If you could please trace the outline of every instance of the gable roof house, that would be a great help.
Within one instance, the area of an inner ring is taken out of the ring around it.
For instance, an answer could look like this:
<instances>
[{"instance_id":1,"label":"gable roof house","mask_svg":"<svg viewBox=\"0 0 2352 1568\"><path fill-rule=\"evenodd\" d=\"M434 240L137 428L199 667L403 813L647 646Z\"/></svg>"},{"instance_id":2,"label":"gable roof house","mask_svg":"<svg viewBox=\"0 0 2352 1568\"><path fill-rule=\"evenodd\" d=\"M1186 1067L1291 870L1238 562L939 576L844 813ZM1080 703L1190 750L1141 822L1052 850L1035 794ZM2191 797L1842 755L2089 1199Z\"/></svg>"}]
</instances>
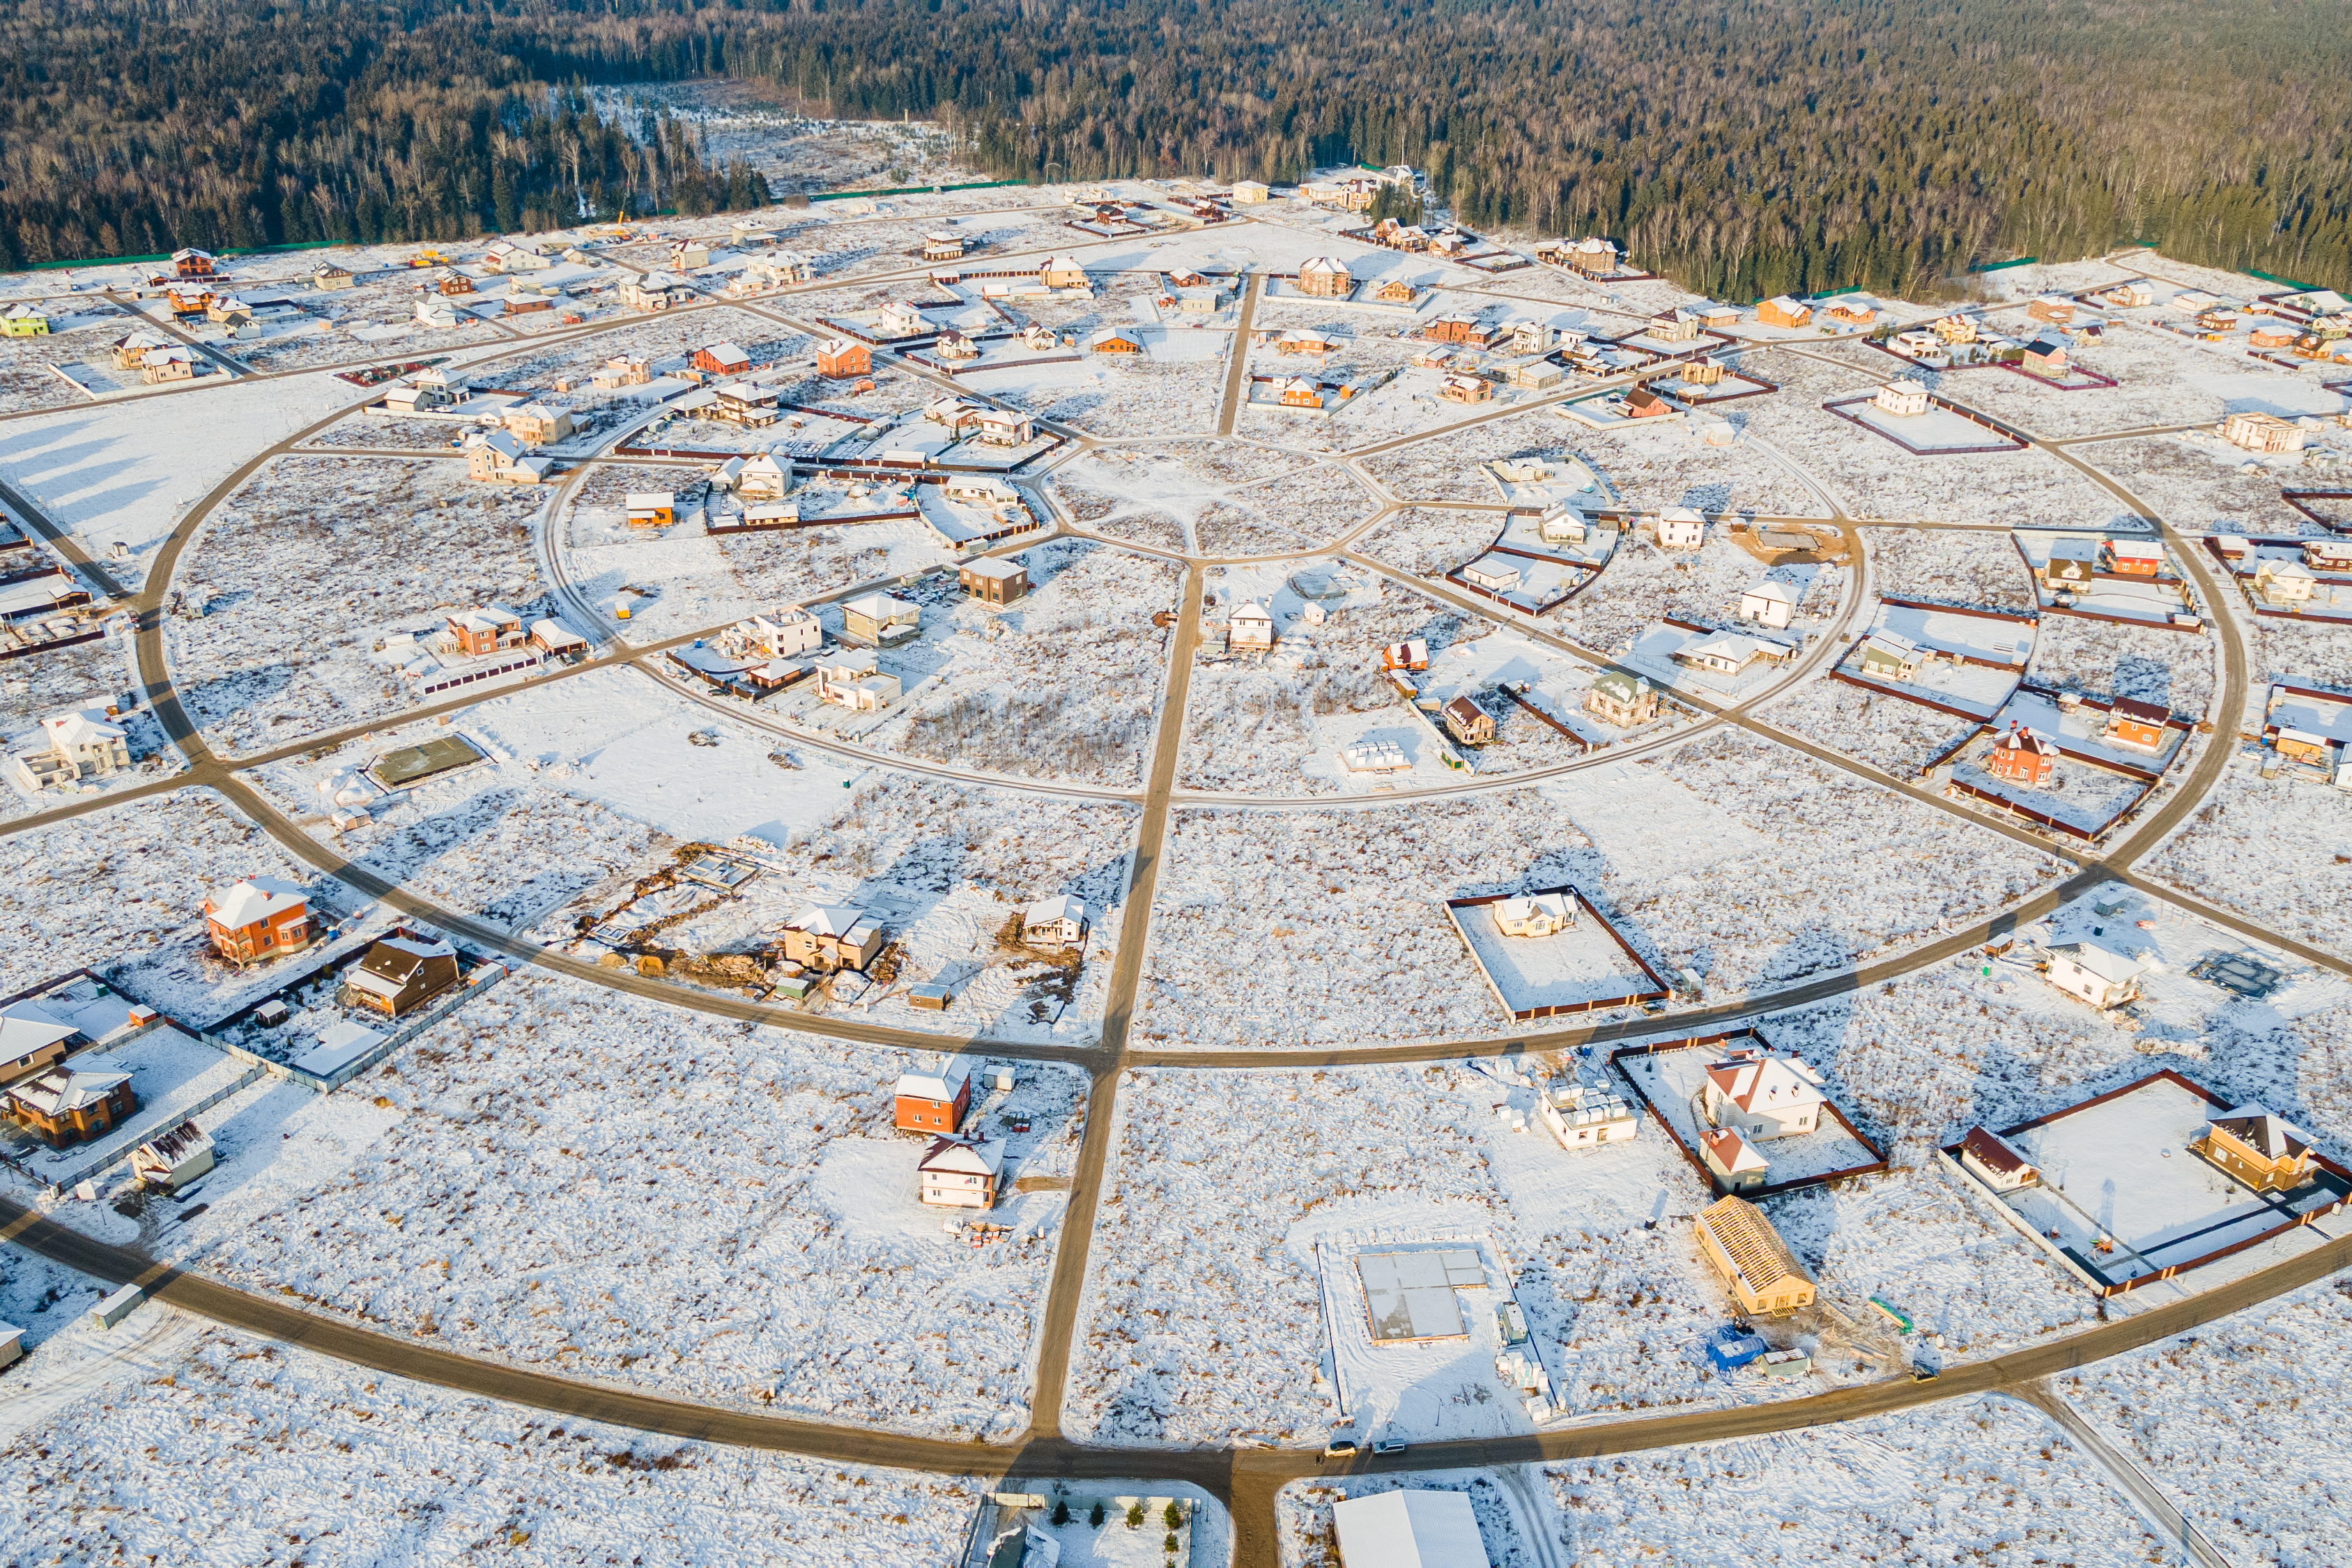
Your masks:
<instances>
[{"instance_id":1,"label":"gable roof house","mask_svg":"<svg viewBox=\"0 0 2352 1568\"><path fill-rule=\"evenodd\" d=\"M1699 1110L1712 1126L1736 1129L1751 1140L1767 1140L1809 1133L1822 1125L1825 1102L1819 1074L1801 1059L1750 1047L1736 1050L1708 1067L1699 1089Z\"/></svg>"},{"instance_id":2,"label":"gable roof house","mask_svg":"<svg viewBox=\"0 0 2352 1568\"><path fill-rule=\"evenodd\" d=\"M1037 948L1068 948L1082 944L1089 927L1089 910L1085 902L1070 895L1059 893L1031 904L1023 912L1023 939L1025 945Z\"/></svg>"},{"instance_id":3,"label":"gable roof house","mask_svg":"<svg viewBox=\"0 0 2352 1568\"><path fill-rule=\"evenodd\" d=\"M1962 1142L1959 1162L1962 1167L1997 1193L2007 1193L2040 1184L2039 1170L2004 1141L1982 1126L1973 1129Z\"/></svg>"},{"instance_id":4,"label":"gable roof house","mask_svg":"<svg viewBox=\"0 0 2352 1568\"><path fill-rule=\"evenodd\" d=\"M693 367L713 376L737 377L749 374L752 363L748 352L730 341L722 341L698 347L690 357Z\"/></svg>"},{"instance_id":5,"label":"gable roof house","mask_svg":"<svg viewBox=\"0 0 2352 1568\"><path fill-rule=\"evenodd\" d=\"M844 636L878 647L889 647L913 638L919 634L920 608L916 605L890 595L877 593L861 596L844 605Z\"/></svg>"},{"instance_id":6,"label":"gable roof house","mask_svg":"<svg viewBox=\"0 0 2352 1568\"><path fill-rule=\"evenodd\" d=\"M2210 1121L2202 1136L2190 1145L2207 1160L2257 1193L2291 1190L2309 1180L2315 1162L2308 1135L2258 1103L2248 1102Z\"/></svg>"},{"instance_id":7,"label":"gable roof house","mask_svg":"<svg viewBox=\"0 0 2352 1568\"><path fill-rule=\"evenodd\" d=\"M1331 1508L1341 1568L1492 1568L1468 1494L1461 1490L1414 1489L1337 1500Z\"/></svg>"},{"instance_id":8,"label":"gable roof house","mask_svg":"<svg viewBox=\"0 0 2352 1568\"><path fill-rule=\"evenodd\" d=\"M960 1129L971 1100L971 1062L963 1055L955 1055L933 1065L901 1072L895 1086L894 1124L897 1130L953 1134Z\"/></svg>"},{"instance_id":9,"label":"gable roof house","mask_svg":"<svg viewBox=\"0 0 2352 1568\"><path fill-rule=\"evenodd\" d=\"M37 1002L26 999L0 1007L0 1086L43 1070L89 1041L79 1027L58 1019Z\"/></svg>"},{"instance_id":10,"label":"gable roof house","mask_svg":"<svg viewBox=\"0 0 2352 1568\"><path fill-rule=\"evenodd\" d=\"M1344 263L1329 256L1317 256L1303 261L1299 266L1297 276L1298 293L1315 298L1347 298L1352 290L1352 277Z\"/></svg>"},{"instance_id":11,"label":"gable roof house","mask_svg":"<svg viewBox=\"0 0 2352 1568\"><path fill-rule=\"evenodd\" d=\"M2114 743L2152 752L2162 749L2171 716L2169 710L2160 705L2121 697L2112 699L2102 737Z\"/></svg>"},{"instance_id":12,"label":"gable roof house","mask_svg":"<svg viewBox=\"0 0 2352 1568\"><path fill-rule=\"evenodd\" d=\"M1795 605L1794 595L1787 584L1773 579L1766 579L1743 591L1738 609L1738 616L1774 628L1785 628L1790 626Z\"/></svg>"},{"instance_id":13,"label":"gable roof house","mask_svg":"<svg viewBox=\"0 0 2352 1568\"><path fill-rule=\"evenodd\" d=\"M1445 703L1440 711L1444 729L1459 742L1471 745L1485 745L1494 742L1496 731L1495 718L1466 696L1457 696Z\"/></svg>"},{"instance_id":14,"label":"gable roof house","mask_svg":"<svg viewBox=\"0 0 2352 1568\"><path fill-rule=\"evenodd\" d=\"M2051 985L2103 1010L2135 1001L2140 995L2139 978L2151 972L2152 966L2141 958L2126 955L2092 942L2084 942L2064 944L2052 949L2046 976Z\"/></svg>"},{"instance_id":15,"label":"gable roof house","mask_svg":"<svg viewBox=\"0 0 2352 1568\"><path fill-rule=\"evenodd\" d=\"M271 878L251 878L208 896L202 906L212 947L220 959L241 964L281 955L307 945L318 933L307 910L307 893L293 884Z\"/></svg>"},{"instance_id":16,"label":"gable roof house","mask_svg":"<svg viewBox=\"0 0 2352 1568\"><path fill-rule=\"evenodd\" d=\"M1759 325L1801 329L1811 321L1811 311L1809 306L1791 297L1784 295L1762 301L1757 306L1757 319Z\"/></svg>"},{"instance_id":17,"label":"gable roof house","mask_svg":"<svg viewBox=\"0 0 2352 1568\"><path fill-rule=\"evenodd\" d=\"M1656 717L1658 698L1647 680L1612 671L1599 677L1588 691L1583 705L1585 710L1617 727L1627 728L1648 722Z\"/></svg>"},{"instance_id":18,"label":"gable roof house","mask_svg":"<svg viewBox=\"0 0 2352 1568\"><path fill-rule=\"evenodd\" d=\"M845 379L869 374L872 367L870 349L865 343L845 338L835 338L822 345L816 353L817 374L831 379Z\"/></svg>"},{"instance_id":19,"label":"gable roof house","mask_svg":"<svg viewBox=\"0 0 2352 1568\"><path fill-rule=\"evenodd\" d=\"M1262 605L1244 602L1234 610L1228 620L1226 642L1228 650L1264 650L1272 648L1276 642L1273 617Z\"/></svg>"},{"instance_id":20,"label":"gable roof house","mask_svg":"<svg viewBox=\"0 0 2352 1568\"><path fill-rule=\"evenodd\" d=\"M2055 767L2056 749L2053 743L2021 723L2013 723L2011 731L1998 740L1984 766L1994 776L2036 789L2047 784Z\"/></svg>"},{"instance_id":21,"label":"gable roof house","mask_svg":"<svg viewBox=\"0 0 2352 1568\"><path fill-rule=\"evenodd\" d=\"M126 731L90 714L70 711L48 716L42 721L42 731L48 742L47 748L18 753L12 761L17 781L29 791L71 784L86 777L107 777L131 766Z\"/></svg>"},{"instance_id":22,"label":"gable roof house","mask_svg":"<svg viewBox=\"0 0 2352 1568\"><path fill-rule=\"evenodd\" d=\"M0 1102L19 1123L58 1149L100 1136L135 1110L138 1098L131 1086L131 1072L116 1059L86 1054L0 1088Z\"/></svg>"},{"instance_id":23,"label":"gable roof house","mask_svg":"<svg viewBox=\"0 0 2352 1568\"><path fill-rule=\"evenodd\" d=\"M1868 633L1858 652L1857 665L1862 673L1902 682L1910 681L1916 674L1921 664L1930 655L1901 634L1881 627Z\"/></svg>"},{"instance_id":24,"label":"gable roof house","mask_svg":"<svg viewBox=\"0 0 2352 1568\"><path fill-rule=\"evenodd\" d=\"M448 942L398 929L375 942L360 960L343 970L341 997L345 1005L362 1007L396 1018L422 1006L459 983L460 967L456 950Z\"/></svg>"},{"instance_id":25,"label":"gable roof house","mask_svg":"<svg viewBox=\"0 0 2352 1568\"><path fill-rule=\"evenodd\" d=\"M1571 928L1576 921L1573 896L1564 891L1549 891L1500 899L1489 907L1497 931L1507 936L1540 939Z\"/></svg>"},{"instance_id":26,"label":"gable roof house","mask_svg":"<svg viewBox=\"0 0 2352 1568\"><path fill-rule=\"evenodd\" d=\"M791 468L778 460L772 452L762 452L745 462L735 477L735 493L742 500L780 500L791 493L795 484Z\"/></svg>"},{"instance_id":27,"label":"gable roof house","mask_svg":"<svg viewBox=\"0 0 2352 1568\"><path fill-rule=\"evenodd\" d=\"M1769 1162L1738 1128L1727 1127L1706 1131L1699 1139L1702 1162L1714 1177L1718 1190L1730 1194L1764 1185L1769 1178Z\"/></svg>"},{"instance_id":28,"label":"gable roof house","mask_svg":"<svg viewBox=\"0 0 2352 1568\"><path fill-rule=\"evenodd\" d=\"M881 952L885 935L879 922L854 905L812 903L782 929L782 954L787 961L827 972L845 969L862 972Z\"/></svg>"},{"instance_id":29,"label":"gable roof house","mask_svg":"<svg viewBox=\"0 0 2352 1568\"><path fill-rule=\"evenodd\" d=\"M941 1137L934 1140L919 1163L919 1201L930 1205L987 1209L994 1206L1003 1169L1004 1151L1002 1142Z\"/></svg>"}]
</instances>

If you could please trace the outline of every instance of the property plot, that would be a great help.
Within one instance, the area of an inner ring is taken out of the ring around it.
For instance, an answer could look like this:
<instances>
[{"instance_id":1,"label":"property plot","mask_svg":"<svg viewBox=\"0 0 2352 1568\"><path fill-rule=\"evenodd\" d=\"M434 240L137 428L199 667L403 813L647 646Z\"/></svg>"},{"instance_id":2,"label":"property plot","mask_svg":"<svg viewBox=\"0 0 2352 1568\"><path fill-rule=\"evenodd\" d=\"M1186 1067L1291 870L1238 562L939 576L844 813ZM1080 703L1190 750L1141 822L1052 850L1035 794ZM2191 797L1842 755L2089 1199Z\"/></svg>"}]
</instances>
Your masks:
<instances>
[{"instance_id":1,"label":"property plot","mask_svg":"<svg viewBox=\"0 0 2352 1568\"><path fill-rule=\"evenodd\" d=\"M48 1505L0 1516L0 1555L97 1558L119 1550L160 1561L197 1562L231 1542L257 1561L290 1540L331 1557L476 1556L495 1538L499 1551L591 1560L621 1538L748 1564L951 1560L970 1522L971 1489L963 1479L874 1469L691 1444L581 1420L563 1420L379 1373L297 1348L205 1328L152 1304L114 1331L79 1324L67 1332L36 1369L105 1395L66 1400L9 1444L10 1459ZM174 1507L122 1509L121 1498L173 1496ZM119 1361L126 1336L138 1342L129 1365Z\"/></svg>"},{"instance_id":2,"label":"property plot","mask_svg":"<svg viewBox=\"0 0 2352 1568\"><path fill-rule=\"evenodd\" d=\"M2020 531L2013 537L2034 578L2044 616L2076 616L2111 624L2163 627L2196 633L2199 600L2163 546L2147 541L2055 531ZM2126 571L2109 562L2113 551L2145 544L2156 552L2150 569Z\"/></svg>"},{"instance_id":3,"label":"property plot","mask_svg":"<svg viewBox=\"0 0 2352 1568\"><path fill-rule=\"evenodd\" d=\"M1612 925L1607 916L1572 888L1561 887L1518 894L1447 900L1446 910L1503 1008L1519 1022L1643 1003L1663 998L1668 987Z\"/></svg>"},{"instance_id":4,"label":"property plot","mask_svg":"<svg viewBox=\"0 0 2352 1568\"><path fill-rule=\"evenodd\" d=\"M214 511L175 579L188 595L212 589L200 616L168 620L167 644L180 697L190 715L225 750L254 750L267 742L389 715L415 700L394 668L375 658L375 645L400 630L437 633L447 607L501 604L531 620L542 613L545 590L529 544L530 521L545 503L534 488L467 484L462 463L290 455L270 463Z\"/></svg>"},{"instance_id":5,"label":"property plot","mask_svg":"<svg viewBox=\"0 0 2352 1568\"><path fill-rule=\"evenodd\" d=\"M1488 503L1503 500L1493 465L1535 461L1559 468L1564 480L1583 479L1562 497L1587 507L1606 503L1605 480L1595 464L1579 457L1584 437L1563 429L1547 409L1538 409L1445 433L1442 440L1415 441L1356 459L1359 468L1399 499Z\"/></svg>"},{"instance_id":6,"label":"property plot","mask_svg":"<svg viewBox=\"0 0 2352 1568\"><path fill-rule=\"evenodd\" d=\"M1005 405L1103 437L1206 435L1215 431L1225 383L1225 354L1231 344L1230 332L1203 330L1144 335L1144 351L1137 353L1095 353L1076 363L1056 363L985 373L971 378L971 384Z\"/></svg>"},{"instance_id":7,"label":"property plot","mask_svg":"<svg viewBox=\"0 0 2352 1568\"><path fill-rule=\"evenodd\" d=\"M2096 622L2076 617L2049 616L2040 622L2030 677L2037 684L2088 693L2110 694L2166 708L2176 713L2200 717L2208 710L2215 688L2218 650L2213 638L2143 625Z\"/></svg>"},{"instance_id":8,"label":"property plot","mask_svg":"<svg viewBox=\"0 0 2352 1568\"><path fill-rule=\"evenodd\" d=\"M2352 953L2352 826L2347 826L2346 792L2293 776L2263 777L2260 755L2242 750L2230 758L2213 795L2151 858L2147 868L2161 879L2291 935L2342 953Z\"/></svg>"},{"instance_id":9,"label":"property plot","mask_svg":"<svg viewBox=\"0 0 2352 1568\"><path fill-rule=\"evenodd\" d=\"M1630 1081L1704 1180L1712 1179L1717 1191L1740 1191L1748 1195L1795 1191L1834 1180L1885 1172L1887 1163L1884 1152L1852 1123L1843 1111L1815 1085L1817 1120L1807 1121L1804 1131L1750 1140L1750 1147L1767 1167L1756 1173L1755 1185L1708 1174L1700 1152L1703 1141L1720 1127L1740 1126L1743 1113L1734 1105L1719 1121L1706 1114L1704 1092L1719 1068L1727 1082L1738 1082L1742 1069L1734 1054L1741 1050L1766 1051L1765 1042L1751 1030L1733 1036L1621 1048L1611 1055L1612 1065Z\"/></svg>"},{"instance_id":10,"label":"property plot","mask_svg":"<svg viewBox=\"0 0 2352 1568\"><path fill-rule=\"evenodd\" d=\"M1860 530L1875 589L1885 597L1907 596L2032 614L2038 603L2029 572L2006 532L1873 527Z\"/></svg>"},{"instance_id":11,"label":"property plot","mask_svg":"<svg viewBox=\"0 0 2352 1568\"><path fill-rule=\"evenodd\" d=\"M2004 742L1990 733L1955 756L1946 795L2012 813L2081 840L2096 841L2145 799L2154 784L2150 775L2141 771L2126 773L2086 760L2068 758L2038 783L1998 772L1994 763Z\"/></svg>"},{"instance_id":12,"label":"property plot","mask_svg":"<svg viewBox=\"0 0 2352 1568\"><path fill-rule=\"evenodd\" d=\"M2163 1550L2092 1458L2057 1436L2040 1414L1996 1395L1889 1416L1679 1452L1544 1467L1551 1502L1571 1525L1575 1548L1612 1561L1802 1561L1895 1552L1926 1532L1960 1554L2067 1560L2086 1568L2125 1568Z\"/></svg>"},{"instance_id":13,"label":"property plot","mask_svg":"<svg viewBox=\"0 0 2352 1568\"><path fill-rule=\"evenodd\" d=\"M1955 457L1992 452L2011 452L2024 450L2027 443L1987 422L1932 398L1923 411L1899 416L1881 405L1873 394L1832 400L1822 405L1824 410L1888 440L1913 457Z\"/></svg>"},{"instance_id":14,"label":"property plot","mask_svg":"<svg viewBox=\"0 0 2352 1568\"><path fill-rule=\"evenodd\" d=\"M984 1217L1010 1232L987 1247L941 1231L939 1213L914 1201L924 1139L891 1131L893 1062L839 1061L786 1032L748 1031L601 991L526 973L486 994L362 1081L355 1093L388 1101L385 1131L299 1205L247 1212L273 1173L216 1172L213 1215L181 1233L228 1280L299 1293L319 1310L467 1352L713 1402L892 1429L973 1436L1018 1429L1025 1418L1028 1356L1065 1202L1054 1181L1014 1184ZM1022 1066L1012 1094L973 1122L1025 1177L1067 1177L1085 1080L1061 1068ZM456 1121L430 1109L470 1100L491 1113ZM664 1048L647 1057L635 1043L658 1037Z\"/></svg>"},{"instance_id":15,"label":"property plot","mask_svg":"<svg viewBox=\"0 0 2352 1568\"><path fill-rule=\"evenodd\" d=\"M1470 509L1410 508L1392 514L1356 542L1355 550L1414 574L1441 575L1475 557L1495 540L1506 516L1500 506Z\"/></svg>"},{"instance_id":16,"label":"property plot","mask_svg":"<svg viewBox=\"0 0 2352 1568\"><path fill-rule=\"evenodd\" d=\"M1710 624L1736 614L1743 590L1766 574L1756 558L1732 542L1718 526L1707 525L1705 543L1697 550L1663 549L1655 542L1654 531L1636 529L1622 537L1603 573L1551 616L1559 632L1587 647L1613 658L1633 652L1639 639L1668 617Z\"/></svg>"},{"instance_id":17,"label":"property plot","mask_svg":"<svg viewBox=\"0 0 2352 1568\"><path fill-rule=\"evenodd\" d=\"M2000 1131L2000 1138L2032 1164L2039 1179L2000 1196L2032 1230L2043 1235L2097 1293L2109 1296L2174 1277L2271 1239L2293 1237L2292 1247L2312 1243L2307 1222L2336 1211L2352 1196L2352 1173L2324 1159L2308 1158L2309 1171L2278 1183L2257 1185L2202 1152L2211 1122L2232 1113L2230 1103L2167 1069L2071 1109ZM1957 1160L1958 1144L1945 1152Z\"/></svg>"},{"instance_id":18,"label":"property plot","mask_svg":"<svg viewBox=\"0 0 2352 1568\"><path fill-rule=\"evenodd\" d=\"M87 966L106 966L131 995L172 1016L200 1025L238 1005L240 996L269 988L269 964L244 971L216 963L204 952L202 905L208 893L257 875L299 882L307 873L212 791L191 788L0 837L0 873L28 896L10 900L0 912L0 988L9 994L58 973Z\"/></svg>"},{"instance_id":19,"label":"property plot","mask_svg":"<svg viewBox=\"0 0 2352 1568\"><path fill-rule=\"evenodd\" d=\"M1803 681L1760 710L1764 720L1906 778L1922 774L1980 727L1979 720L1930 709L1893 691L1883 692L1833 680Z\"/></svg>"}]
</instances>

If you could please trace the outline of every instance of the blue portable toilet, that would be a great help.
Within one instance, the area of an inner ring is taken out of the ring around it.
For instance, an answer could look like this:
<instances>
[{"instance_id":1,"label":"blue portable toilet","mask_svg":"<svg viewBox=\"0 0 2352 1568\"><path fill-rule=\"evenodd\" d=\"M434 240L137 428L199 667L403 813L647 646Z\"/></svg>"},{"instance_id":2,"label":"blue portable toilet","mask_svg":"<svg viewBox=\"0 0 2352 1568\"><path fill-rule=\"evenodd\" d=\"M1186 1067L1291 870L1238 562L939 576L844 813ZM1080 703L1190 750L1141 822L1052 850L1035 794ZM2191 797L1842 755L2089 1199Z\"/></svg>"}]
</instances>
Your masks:
<instances>
[{"instance_id":1,"label":"blue portable toilet","mask_svg":"<svg viewBox=\"0 0 2352 1568\"><path fill-rule=\"evenodd\" d=\"M1760 1337L1727 1324L1714 1331L1706 1345L1706 1357L1717 1372L1727 1373L1748 1363L1766 1352L1769 1347Z\"/></svg>"}]
</instances>

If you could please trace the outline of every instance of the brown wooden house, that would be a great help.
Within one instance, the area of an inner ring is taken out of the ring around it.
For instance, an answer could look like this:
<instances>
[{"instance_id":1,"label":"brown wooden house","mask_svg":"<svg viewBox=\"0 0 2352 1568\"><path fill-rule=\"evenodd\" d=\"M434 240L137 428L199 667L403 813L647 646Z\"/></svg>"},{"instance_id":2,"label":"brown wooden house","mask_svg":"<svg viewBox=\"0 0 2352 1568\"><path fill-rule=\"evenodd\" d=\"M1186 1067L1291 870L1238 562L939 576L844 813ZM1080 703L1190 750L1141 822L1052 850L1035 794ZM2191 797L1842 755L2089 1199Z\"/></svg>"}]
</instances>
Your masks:
<instances>
[{"instance_id":1,"label":"brown wooden house","mask_svg":"<svg viewBox=\"0 0 2352 1568\"><path fill-rule=\"evenodd\" d=\"M1024 568L1015 562L982 557L965 563L960 568L960 584L973 598L989 605L1001 605L1012 604L1025 595L1028 585Z\"/></svg>"},{"instance_id":2,"label":"brown wooden house","mask_svg":"<svg viewBox=\"0 0 2352 1568\"><path fill-rule=\"evenodd\" d=\"M395 1019L417 1009L459 984L461 968L455 950L446 942L397 928L372 946L359 961L343 970L341 999L346 1005L365 1008Z\"/></svg>"},{"instance_id":3,"label":"brown wooden house","mask_svg":"<svg viewBox=\"0 0 2352 1568\"><path fill-rule=\"evenodd\" d=\"M1441 710L1445 729L1458 741L1466 744L1482 745L1493 742L1496 729L1493 717L1466 696L1458 696L1447 702Z\"/></svg>"},{"instance_id":4,"label":"brown wooden house","mask_svg":"<svg viewBox=\"0 0 2352 1568\"><path fill-rule=\"evenodd\" d=\"M183 279L210 278L215 275L215 258L209 253L199 248L186 247L173 254L172 259L175 277Z\"/></svg>"},{"instance_id":5,"label":"brown wooden house","mask_svg":"<svg viewBox=\"0 0 2352 1568\"><path fill-rule=\"evenodd\" d=\"M2256 1192L2284 1191L2302 1185L2311 1175L2315 1161L2306 1134L2260 1105L2249 1102L2209 1121L2203 1137L2191 1145L2210 1162Z\"/></svg>"}]
</instances>

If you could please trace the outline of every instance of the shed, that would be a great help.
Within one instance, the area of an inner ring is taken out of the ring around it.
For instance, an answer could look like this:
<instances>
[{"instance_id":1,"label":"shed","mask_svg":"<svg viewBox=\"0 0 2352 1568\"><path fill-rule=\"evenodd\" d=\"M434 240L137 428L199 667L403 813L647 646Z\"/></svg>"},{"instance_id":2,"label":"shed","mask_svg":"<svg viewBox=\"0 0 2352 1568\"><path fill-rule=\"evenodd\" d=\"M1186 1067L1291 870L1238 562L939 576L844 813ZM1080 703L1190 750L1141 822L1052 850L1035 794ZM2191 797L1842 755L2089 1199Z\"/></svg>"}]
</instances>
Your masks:
<instances>
[{"instance_id":1,"label":"shed","mask_svg":"<svg viewBox=\"0 0 2352 1568\"><path fill-rule=\"evenodd\" d=\"M191 1120L185 1120L142 1144L131 1154L132 1174L148 1187L173 1194L191 1184L214 1169L216 1158L212 1140Z\"/></svg>"},{"instance_id":2,"label":"shed","mask_svg":"<svg viewBox=\"0 0 2352 1568\"><path fill-rule=\"evenodd\" d=\"M2039 1170L2000 1137L1982 1126L1972 1129L1962 1141L1959 1163L1965 1169L1997 1193L2006 1193L2039 1184Z\"/></svg>"}]
</instances>

